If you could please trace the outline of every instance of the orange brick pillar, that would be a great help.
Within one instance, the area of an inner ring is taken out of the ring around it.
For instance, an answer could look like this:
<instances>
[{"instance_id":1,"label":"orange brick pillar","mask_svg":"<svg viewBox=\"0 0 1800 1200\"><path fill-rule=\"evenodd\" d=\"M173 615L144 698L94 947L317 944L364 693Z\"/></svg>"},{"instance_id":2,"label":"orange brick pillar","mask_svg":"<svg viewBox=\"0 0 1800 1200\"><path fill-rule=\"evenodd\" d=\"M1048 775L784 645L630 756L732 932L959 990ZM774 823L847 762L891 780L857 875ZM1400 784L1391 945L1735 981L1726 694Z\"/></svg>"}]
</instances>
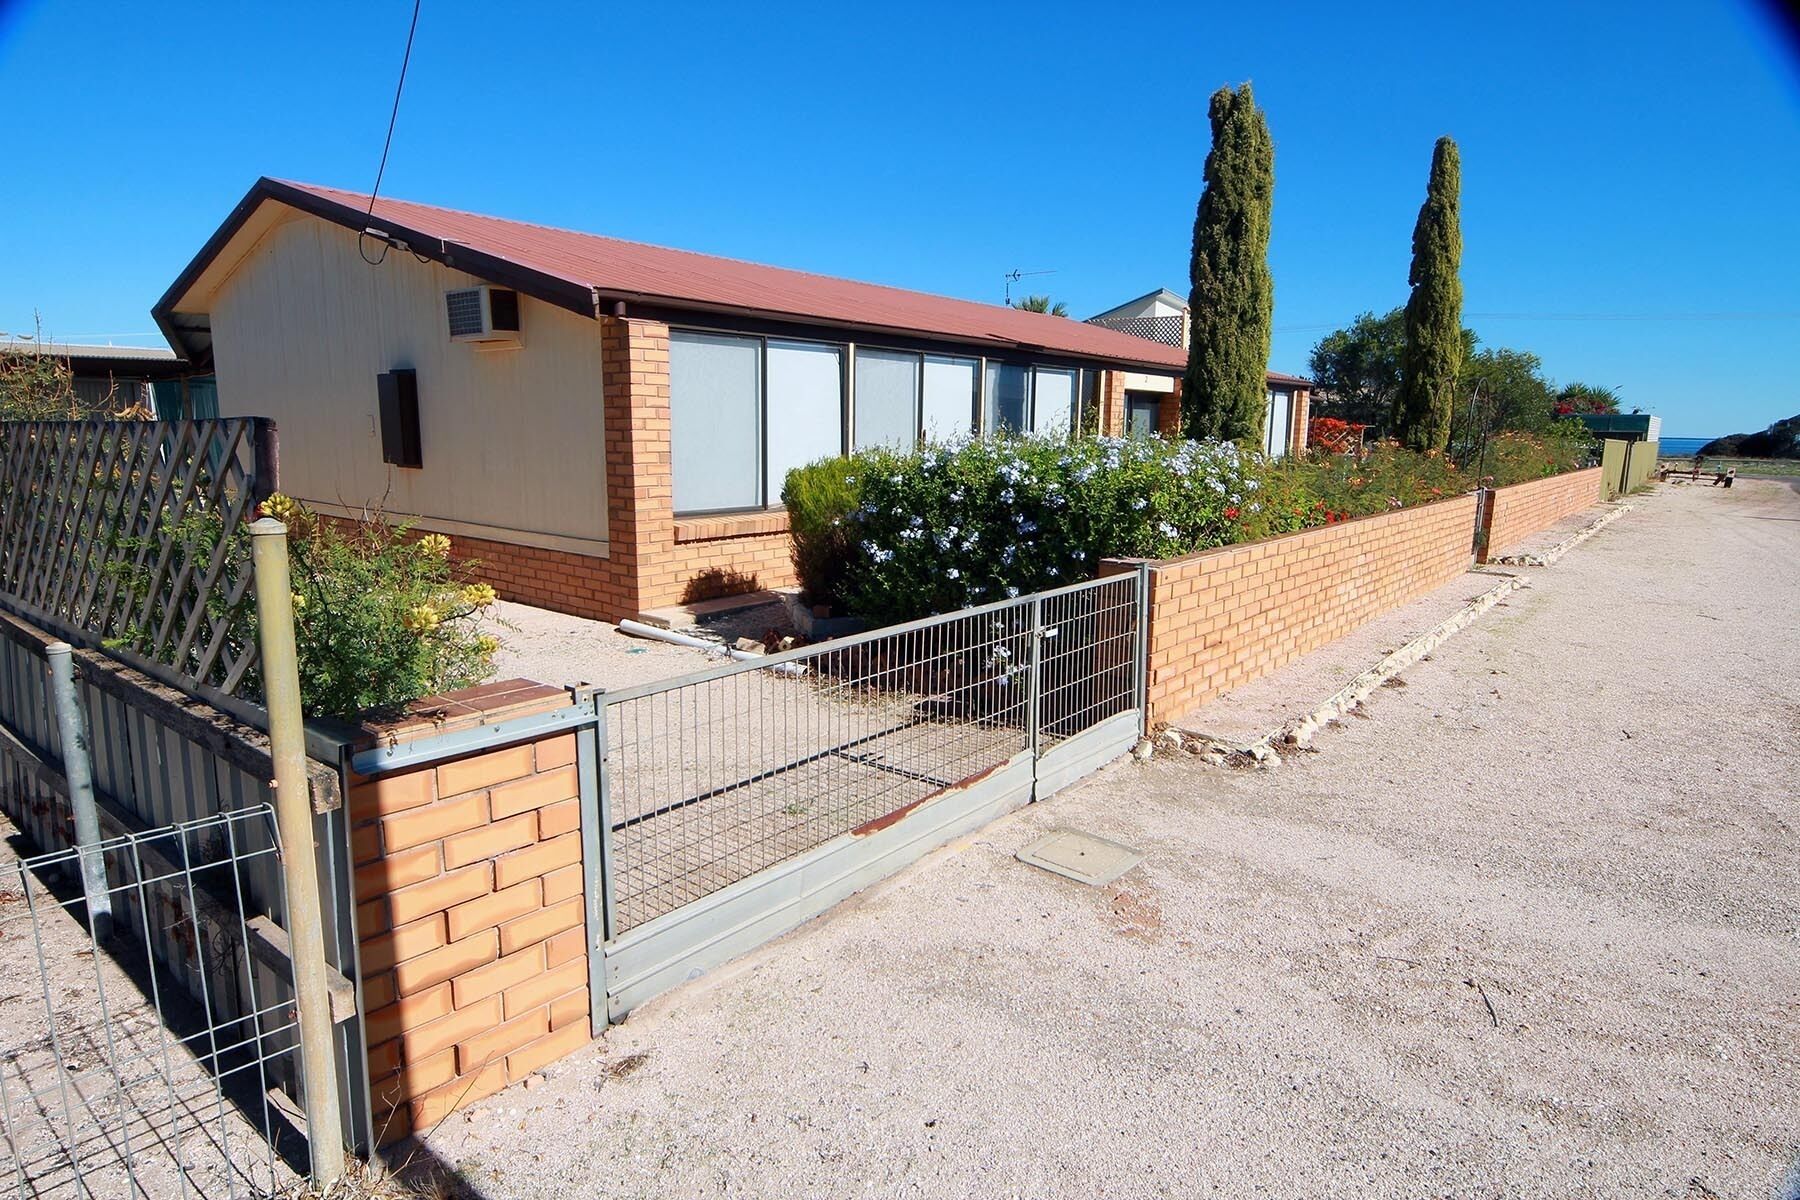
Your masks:
<instances>
[{"instance_id":1,"label":"orange brick pillar","mask_svg":"<svg viewBox=\"0 0 1800 1200\"><path fill-rule=\"evenodd\" d=\"M669 393L669 329L665 323L626 318L602 317L602 389L610 555L604 590L608 619L633 617L654 603L660 574L670 572L674 537Z\"/></svg>"},{"instance_id":2,"label":"orange brick pillar","mask_svg":"<svg viewBox=\"0 0 1800 1200\"><path fill-rule=\"evenodd\" d=\"M583 1046L592 1038L575 734L563 733L353 783L349 800L373 1123L382 1144L430 1126L454 1109L474 1102ZM517 680L420 702L463 715L381 727L382 737L427 736L569 703L562 691Z\"/></svg>"},{"instance_id":3,"label":"orange brick pillar","mask_svg":"<svg viewBox=\"0 0 1800 1200\"><path fill-rule=\"evenodd\" d=\"M1158 433L1167 438L1178 438L1182 436L1183 425L1181 406L1183 379L1176 378L1172 392L1163 396L1159 404L1158 419Z\"/></svg>"},{"instance_id":4,"label":"orange brick pillar","mask_svg":"<svg viewBox=\"0 0 1800 1200\"><path fill-rule=\"evenodd\" d=\"M1294 392L1289 448L1290 454L1303 455L1308 447L1310 414L1310 391L1306 389L1299 389Z\"/></svg>"},{"instance_id":5,"label":"orange brick pillar","mask_svg":"<svg viewBox=\"0 0 1800 1200\"><path fill-rule=\"evenodd\" d=\"M1106 370L1102 376L1100 406L1101 417L1099 431L1101 436L1122 436L1126 430L1124 374L1116 370Z\"/></svg>"}]
</instances>

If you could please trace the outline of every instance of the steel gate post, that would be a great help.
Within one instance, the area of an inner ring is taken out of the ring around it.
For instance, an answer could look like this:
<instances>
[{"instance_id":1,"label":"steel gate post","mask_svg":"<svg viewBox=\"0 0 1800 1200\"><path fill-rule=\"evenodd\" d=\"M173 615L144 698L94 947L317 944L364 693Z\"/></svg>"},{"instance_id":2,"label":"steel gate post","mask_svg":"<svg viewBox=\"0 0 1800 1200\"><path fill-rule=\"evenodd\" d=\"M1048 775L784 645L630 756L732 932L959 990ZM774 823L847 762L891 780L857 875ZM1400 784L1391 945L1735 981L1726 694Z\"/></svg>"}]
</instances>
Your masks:
<instances>
[{"instance_id":1,"label":"steel gate post","mask_svg":"<svg viewBox=\"0 0 1800 1200\"><path fill-rule=\"evenodd\" d=\"M607 707L604 689L596 689L588 698L596 717L591 726L576 731L577 758L585 905L585 923L591 1031L597 1037L610 1021L604 947L616 926L609 790L605 762L607 750Z\"/></svg>"},{"instance_id":2,"label":"steel gate post","mask_svg":"<svg viewBox=\"0 0 1800 1200\"><path fill-rule=\"evenodd\" d=\"M56 719L61 739L64 778L67 782L80 858L80 871L92 935L98 941L106 941L111 935L112 911L92 775L91 744L74 677L71 645L59 640L46 647Z\"/></svg>"},{"instance_id":3,"label":"steel gate post","mask_svg":"<svg viewBox=\"0 0 1800 1200\"><path fill-rule=\"evenodd\" d=\"M1147 737L1149 732L1147 683L1148 667L1148 631L1150 608L1150 563L1146 560L1139 560L1136 575L1136 599L1134 662L1134 702L1139 712L1140 724L1140 737Z\"/></svg>"},{"instance_id":4,"label":"steel gate post","mask_svg":"<svg viewBox=\"0 0 1800 1200\"><path fill-rule=\"evenodd\" d=\"M1043 631L1041 597L1034 597L1031 606L1030 650L1029 661L1027 731L1027 744L1034 761L1038 757L1041 725L1042 682L1041 678Z\"/></svg>"},{"instance_id":5,"label":"steel gate post","mask_svg":"<svg viewBox=\"0 0 1800 1200\"><path fill-rule=\"evenodd\" d=\"M307 785L306 748L298 670L286 526L271 517L251 523L255 597L270 739L271 787L281 843L287 931L291 946L292 980L297 1012L297 1049L302 1069L302 1091L312 1180L323 1191L333 1189L345 1173L345 1155L329 996L315 828Z\"/></svg>"}]
</instances>

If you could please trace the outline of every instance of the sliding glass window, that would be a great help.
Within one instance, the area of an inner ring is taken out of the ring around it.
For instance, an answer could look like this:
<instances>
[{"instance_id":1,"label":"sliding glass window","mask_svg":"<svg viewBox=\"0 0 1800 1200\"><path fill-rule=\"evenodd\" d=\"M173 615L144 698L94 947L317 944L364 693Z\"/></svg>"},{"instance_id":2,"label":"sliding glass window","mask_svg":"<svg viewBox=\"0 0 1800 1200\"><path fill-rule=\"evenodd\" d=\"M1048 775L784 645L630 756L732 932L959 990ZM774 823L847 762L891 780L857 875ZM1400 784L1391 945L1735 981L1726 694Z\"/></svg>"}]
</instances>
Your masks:
<instances>
[{"instance_id":1,"label":"sliding glass window","mask_svg":"<svg viewBox=\"0 0 1800 1200\"><path fill-rule=\"evenodd\" d=\"M942 443L967 437L974 431L979 382L979 360L932 355L926 355L924 359L922 428L925 442Z\"/></svg>"},{"instance_id":2,"label":"sliding glass window","mask_svg":"<svg viewBox=\"0 0 1800 1200\"><path fill-rule=\"evenodd\" d=\"M908 451L913 449L918 441L921 359L920 354L859 348L855 352L854 428L853 449L862 450L880 447Z\"/></svg>"},{"instance_id":3,"label":"sliding glass window","mask_svg":"<svg viewBox=\"0 0 1800 1200\"><path fill-rule=\"evenodd\" d=\"M674 506L677 513L753 508L763 505L762 442L761 339L674 330L670 340L671 440Z\"/></svg>"},{"instance_id":4,"label":"sliding glass window","mask_svg":"<svg viewBox=\"0 0 1800 1200\"><path fill-rule=\"evenodd\" d=\"M1073 426L1076 394L1076 372L1072 369L1035 368L1033 375L1032 431L1039 435L1067 439Z\"/></svg>"},{"instance_id":5,"label":"sliding glass window","mask_svg":"<svg viewBox=\"0 0 1800 1200\"><path fill-rule=\"evenodd\" d=\"M1286 456L1292 412L1292 395L1286 391L1269 390L1265 417L1264 448L1266 454L1273 458Z\"/></svg>"},{"instance_id":6,"label":"sliding glass window","mask_svg":"<svg viewBox=\"0 0 1800 1200\"><path fill-rule=\"evenodd\" d=\"M843 348L834 345L770 340L767 347L768 434L765 503L779 504L786 477L791 469L843 453Z\"/></svg>"},{"instance_id":7,"label":"sliding glass window","mask_svg":"<svg viewBox=\"0 0 1800 1200\"><path fill-rule=\"evenodd\" d=\"M1023 432L1028 426L1030 375L1027 367L990 360L987 364L983 432L989 435Z\"/></svg>"}]
</instances>

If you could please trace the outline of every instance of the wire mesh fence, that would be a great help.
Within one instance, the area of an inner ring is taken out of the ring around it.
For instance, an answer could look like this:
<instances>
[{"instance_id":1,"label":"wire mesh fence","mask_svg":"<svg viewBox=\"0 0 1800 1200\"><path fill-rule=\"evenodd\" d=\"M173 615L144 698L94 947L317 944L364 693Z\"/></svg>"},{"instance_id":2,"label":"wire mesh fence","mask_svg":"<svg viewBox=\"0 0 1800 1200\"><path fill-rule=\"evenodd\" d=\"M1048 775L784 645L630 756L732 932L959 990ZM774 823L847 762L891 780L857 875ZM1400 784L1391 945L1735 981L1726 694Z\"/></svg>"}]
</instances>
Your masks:
<instances>
[{"instance_id":1,"label":"wire mesh fence","mask_svg":"<svg viewBox=\"0 0 1800 1200\"><path fill-rule=\"evenodd\" d=\"M241 418L191 421L6 422L0 425L0 603L79 645L103 647L163 682L215 698L232 698L253 681L258 647L243 618L250 601L251 574L241 529L274 487L274 428L265 419Z\"/></svg>"},{"instance_id":2,"label":"wire mesh fence","mask_svg":"<svg viewBox=\"0 0 1800 1200\"><path fill-rule=\"evenodd\" d=\"M1010 761L1137 706L1141 624L1138 576L1122 576L976 608L607 695L605 760L615 932L619 934L846 833L876 826L943 792L971 784Z\"/></svg>"},{"instance_id":3,"label":"wire mesh fence","mask_svg":"<svg viewBox=\"0 0 1800 1200\"><path fill-rule=\"evenodd\" d=\"M290 981L255 955L248 881L280 852L273 810L261 804L106 840L88 848L17 857L15 836L0 841L0 1133L7 1154L0 1161L0 1196L13 1189L20 1197L258 1197L291 1185L297 1177L289 1161L304 1157L304 1140L270 1100L277 1083L290 1084L295 1023ZM81 868L84 853L104 863L104 890L84 899Z\"/></svg>"}]
</instances>

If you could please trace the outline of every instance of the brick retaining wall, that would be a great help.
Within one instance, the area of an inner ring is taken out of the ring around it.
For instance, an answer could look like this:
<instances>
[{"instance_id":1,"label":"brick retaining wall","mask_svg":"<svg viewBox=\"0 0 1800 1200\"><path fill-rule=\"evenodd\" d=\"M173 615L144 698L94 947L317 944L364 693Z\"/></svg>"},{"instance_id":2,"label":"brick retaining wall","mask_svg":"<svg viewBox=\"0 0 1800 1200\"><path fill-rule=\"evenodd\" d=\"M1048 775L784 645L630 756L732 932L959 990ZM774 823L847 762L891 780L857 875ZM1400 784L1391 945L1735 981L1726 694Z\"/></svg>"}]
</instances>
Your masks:
<instances>
[{"instance_id":1,"label":"brick retaining wall","mask_svg":"<svg viewBox=\"0 0 1800 1200\"><path fill-rule=\"evenodd\" d=\"M1477 498L1472 494L1428 505L1152 564L1149 645L1148 709L1151 722L1177 720L1195 707L1256 678L1455 578L1470 567ZM1103 575L1136 570L1136 560L1113 559L1102 563Z\"/></svg>"},{"instance_id":2,"label":"brick retaining wall","mask_svg":"<svg viewBox=\"0 0 1800 1200\"><path fill-rule=\"evenodd\" d=\"M451 1110L476 1102L591 1041L580 820L574 734L564 733L354 783L349 801L374 1126L382 1143L431 1126ZM381 729L382 736L444 732L569 703L563 691L516 680L437 699L448 712Z\"/></svg>"},{"instance_id":3,"label":"brick retaining wall","mask_svg":"<svg viewBox=\"0 0 1800 1200\"><path fill-rule=\"evenodd\" d=\"M1488 501L1487 537L1481 545L1480 562L1503 554L1525 539L1602 500L1602 469L1597 467L1491 490Z\"/></svg>"}]
</instances>

